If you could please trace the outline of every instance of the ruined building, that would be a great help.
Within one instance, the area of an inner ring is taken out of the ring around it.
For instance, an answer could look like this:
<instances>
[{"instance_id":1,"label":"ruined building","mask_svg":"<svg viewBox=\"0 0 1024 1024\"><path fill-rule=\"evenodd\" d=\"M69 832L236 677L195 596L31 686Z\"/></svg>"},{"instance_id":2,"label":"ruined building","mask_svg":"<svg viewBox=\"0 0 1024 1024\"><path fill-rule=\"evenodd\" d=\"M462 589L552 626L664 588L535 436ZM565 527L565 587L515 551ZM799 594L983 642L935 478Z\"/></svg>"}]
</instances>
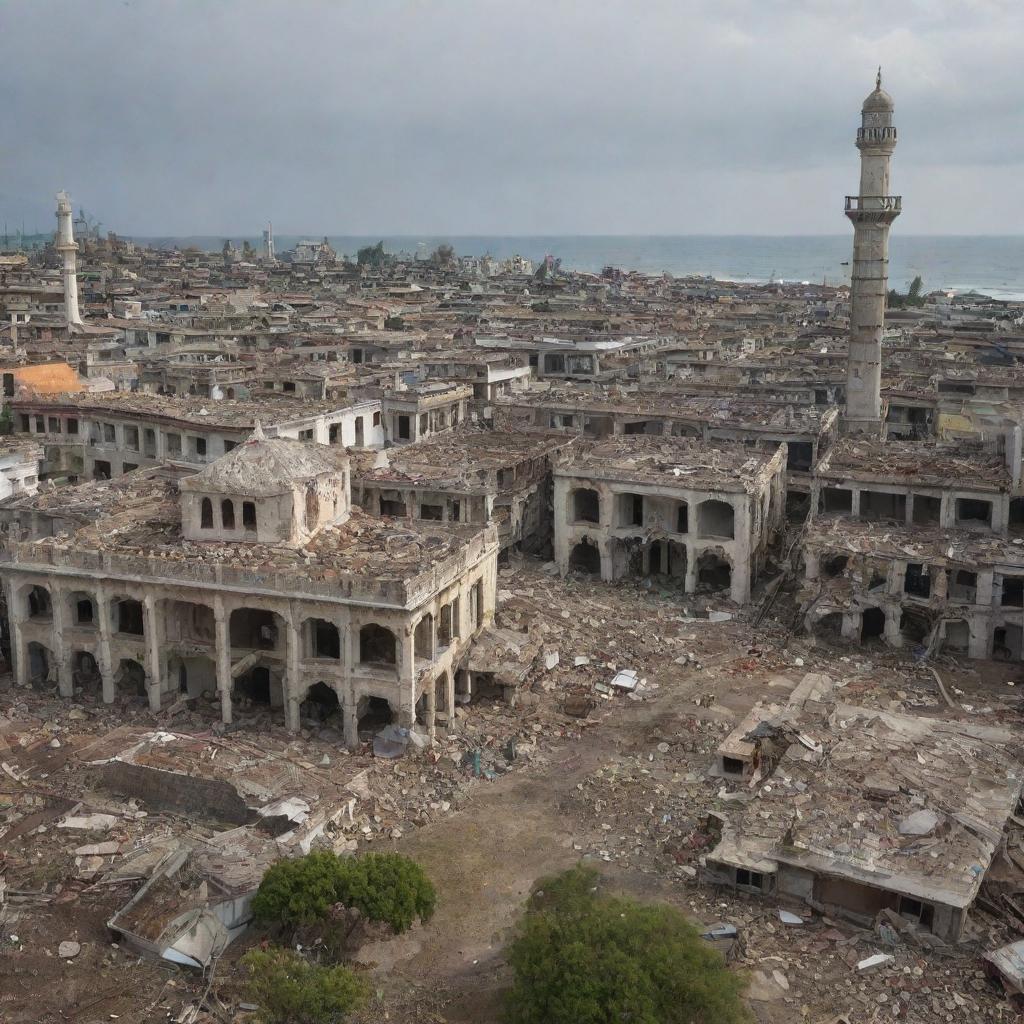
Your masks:
<instances>
[{"instance_id":1,"label":"ruined building","mask_svg":"<svg viewBox=\"0 0 1024 1024\"><path fill-rule=\"evenodd\" d=\"M303 701L341 709L346 744L356 746L360 726L419 723L428 734L451 720L459 677L472 640L493 618L497 545L494 527L448 524L441 530L376 518L350 508L350 462L343 450L262 435L258 430L248 441L181 482L154 474L71 535L7 544L0 567L10 624L16 680L49 679L68 697L75 687L97 686L108 703L120 692L145 693L153 710L183 694L218 693L223 721L230 724L235 701L263 702L279 708L288 729L297 730Z\"/></svg>"}]
</instances>

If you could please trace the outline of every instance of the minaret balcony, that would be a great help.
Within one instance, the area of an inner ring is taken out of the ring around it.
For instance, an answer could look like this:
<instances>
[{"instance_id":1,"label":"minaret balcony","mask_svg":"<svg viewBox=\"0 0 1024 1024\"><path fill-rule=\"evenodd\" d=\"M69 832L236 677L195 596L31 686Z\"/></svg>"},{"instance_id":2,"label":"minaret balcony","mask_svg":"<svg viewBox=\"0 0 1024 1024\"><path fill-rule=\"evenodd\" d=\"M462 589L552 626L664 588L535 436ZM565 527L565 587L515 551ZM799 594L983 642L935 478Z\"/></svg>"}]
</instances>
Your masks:
<instances>
[{"instance_id":1,"label":"minaret balcony","mask_svg":"<svg viewBox=\"0 0 1024 1024\"><path fill-rule=\"evenodd\" d=\"M902 196L846 196L845 201L845 212L847 217L854 221L861 221L890 222L901 213Z\"/></svg>"}]
</instances>

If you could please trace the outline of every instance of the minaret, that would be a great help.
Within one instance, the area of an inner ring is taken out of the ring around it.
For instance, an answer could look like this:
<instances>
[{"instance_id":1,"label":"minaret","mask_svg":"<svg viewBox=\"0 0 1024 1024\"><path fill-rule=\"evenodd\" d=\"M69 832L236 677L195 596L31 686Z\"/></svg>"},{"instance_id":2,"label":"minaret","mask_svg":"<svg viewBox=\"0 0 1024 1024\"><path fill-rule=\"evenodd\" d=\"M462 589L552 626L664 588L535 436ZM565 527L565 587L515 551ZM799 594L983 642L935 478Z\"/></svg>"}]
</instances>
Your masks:
<instances>
[{"instance_id":1,"label":"minaret","mask_svg":"<svg viewBox=\"0 0 1024 1024\"><path fill-rule=\"evenodd\" d=\"M269 222L267 227L263 232L264 257L272 263L275 259L275 252L272 225Z\"/></svg>"},{"instance_id":2,"label":"minaret","mask_svg":"<svg viewBox=\"0 0 1024 1024\"><path fill-rule=\"evenodd\" d=\"M880 392L883 326L888 286L888 237L891 224L900 213L902 197L889 195L890 162L897 140L896 128L892 126L893 100L881 87L881 72L879 68L875 89L866 99L862 108L862 124L857 133L856 145L862 154L859 196L846 196L845 213L855 227L851 285L845 428L850 433L881 435L882 417Z\"/></svg>"},{"instance_id":3,"label":"minaret","mask_svg":"<svg viewBox=\"0 0 1024 1024\"><path fill-rule=\"evenodd\" d=\"M79 313L76 268L76 256L78 248L73 238L72 223L72 209L70 200L66 192L61 191L57 195L57 219L58 225L56 241L56 250L61 254L63 262L63 276L66 320L68 327L83 324Z\"/></svg>"}]
</instances>

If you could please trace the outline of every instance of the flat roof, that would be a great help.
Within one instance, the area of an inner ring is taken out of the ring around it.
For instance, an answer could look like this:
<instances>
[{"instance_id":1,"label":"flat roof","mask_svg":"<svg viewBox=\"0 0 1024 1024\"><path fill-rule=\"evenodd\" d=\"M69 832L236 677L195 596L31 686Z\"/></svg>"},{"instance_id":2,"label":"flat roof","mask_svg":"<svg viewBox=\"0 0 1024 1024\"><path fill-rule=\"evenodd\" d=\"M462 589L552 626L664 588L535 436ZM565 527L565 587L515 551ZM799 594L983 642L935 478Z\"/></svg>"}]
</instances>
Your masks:
<instances>
[{"instance_id":1,"label":"flat roof","mask_svg":"<svg viewBox=\"0 0 1024 1024\"><path fill-rule=\"evenodd\" d=\"M482 555L492 531L484 527L459 524L432 525L408 520L375 517L355 507L345 524L323 528L305 543L293 546L241 542L191 541L182 536L178 483L166 475L154 473L95 483L90 494L96 510L87 523L71 533L29 542L9 542L3 550L3 560L33 572L48 564L59 570L80 569L112 575L151 576L187 585L221 585L318 595L335 599L378 599L380 604L398 603L404 606L445 576L445 570L466 558L471 562ZM114 501L102 492L107 489L118 495Z\"/></svg>"},{"instance_id":2,"label":"flat roof","mask_svg":"<svg viewBox=\"0 0 1024 1024\"><path fill-rule=\"evenodd\" d=\"M707 444L688 438L655 437L644 435L620 435L595 442L582 441L555 460L555 474L561 476L611 478L687 489L695 486L720 490L749 492L756 479L766 472L778 453L756 451L744 446Z\"/></svg>"},{"instance_id":3,"label":"flat roof","mask_svg":"<svg viewBox=\"0 0 1024 1024\"><path fill-rule=\"evenodd\" d=\"M772 774L763 779L753 800L731 819L719 845L708 858L729 863L783 863L956 907L967 907L973 901L1001 838L1007 818L1016 808L1022 786L1021 742L1010 730L846 705L826 697L823 702L809 702L795 714L787 707L773 742L781 742L785 749ZM922 809L937 815L936 826L924 836L900 833L900 824ZM893 785L885 800L876 799L870 782L875 775Z\"/></svg>"},{"instance_id":4,"label":"flat roof","mask_svg":"<svg viewBox=\"0 0 1024 1024\"><path fill-rule=\"evenodd\" d=\"M885 482L902 486L921 485L949 486L959 484L968 490L1010 488L1010 477L1003 456L977 446L929 441L865 440L846 437L839 439L819 463L816 474L831 477L860 476L872 481Z\"/></svg>"},{"instance_id":5,"label":"flat roof","mask_svg":"<svg viewBox=\"0 0 1024 1024\"><path fill-rule=\"evenodd\" d=\"M19 411L29 411L45 407L53 409L60 408L101 415L168 419L200 425L251 430L258 418L265 426L303 420L348 408L357 403L339 404L338 400L313 399L297 395L294 399L276 395L257 400L217 399L189 396L171 396L142 392L109 391L98 393L65 394L12 399L12 407ZM224 368L231 365L208 363L201 366Z\"/></svg>"}]
</instances>

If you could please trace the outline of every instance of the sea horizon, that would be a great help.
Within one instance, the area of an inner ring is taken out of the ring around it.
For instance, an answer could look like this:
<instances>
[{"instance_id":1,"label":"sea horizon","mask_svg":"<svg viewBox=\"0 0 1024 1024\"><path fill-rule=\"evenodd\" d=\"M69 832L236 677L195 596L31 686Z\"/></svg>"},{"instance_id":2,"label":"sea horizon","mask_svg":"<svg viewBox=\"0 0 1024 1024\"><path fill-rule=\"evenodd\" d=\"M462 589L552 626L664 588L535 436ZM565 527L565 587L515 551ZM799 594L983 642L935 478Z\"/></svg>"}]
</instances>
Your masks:
<instances>
[{"instance_id":1,"label":"sea horizon","mask_svg":"<svg viewBox=\"0 0 1024 1024\"><path fill-rule=\"evenodd\" d=\"M450 244L461 257L490 255L500 260L519 254L536 262L550 255L561 259L565 269L596 273L606 266L652 274L668 273L677 276L699 276L752 284L773 282L842 285L848 283L853 232L828 235L487 235L398 235L274 234L278 254L292 248L301 240L326 238L339 253L353 257L359 248L382 241L387 251L426 255L441 244ZM926 291L979 291L999 299L1024 301L1024 235L900 235L894 231L890 243L890 286L904 291L916 275L921 277ZM227 236L215 235L168 236L126 235L140 243L161 246L196 247L212 251L220 248ZM246 241L259 250L261 236L238 236L229 238L239 248Z\"/></svg>"}]
</instances>

